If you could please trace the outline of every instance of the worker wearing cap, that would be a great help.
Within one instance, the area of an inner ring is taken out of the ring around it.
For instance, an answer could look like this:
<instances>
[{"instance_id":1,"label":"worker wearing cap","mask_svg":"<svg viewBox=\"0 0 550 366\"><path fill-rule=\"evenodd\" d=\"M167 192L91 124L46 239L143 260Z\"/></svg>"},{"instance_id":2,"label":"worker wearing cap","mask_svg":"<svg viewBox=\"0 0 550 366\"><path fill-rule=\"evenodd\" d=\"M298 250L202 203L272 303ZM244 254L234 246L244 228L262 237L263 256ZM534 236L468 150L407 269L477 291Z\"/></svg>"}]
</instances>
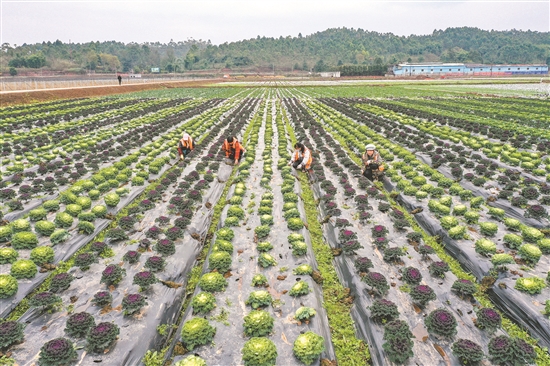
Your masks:
<instances>
[{"instance_id":1,"label":"worker wearing cap","mask_svg":"<svg viewBox=\"0 0 550 366\"><path fill-rule=\"evenodd\" d=\"M371 144L367 144L365 153L362 156L363 168L362 172L365 177L372 181L378 177L378 172L383 171L382 160L380 155L376 149L375 145Z\"/></svg>"},{"instance_id":2,"label":"worker wearing cap","mask_svg":"<svg viewBox=\"0 0 550 366\"><path fill-rule=\"evenodd\" d=\"M184 159L195 147L194 141L192 137L187 133L183 131L182 137L179 142L178 145L178 151L181 160L185 160Z\"/></svg>"}]
</instances>

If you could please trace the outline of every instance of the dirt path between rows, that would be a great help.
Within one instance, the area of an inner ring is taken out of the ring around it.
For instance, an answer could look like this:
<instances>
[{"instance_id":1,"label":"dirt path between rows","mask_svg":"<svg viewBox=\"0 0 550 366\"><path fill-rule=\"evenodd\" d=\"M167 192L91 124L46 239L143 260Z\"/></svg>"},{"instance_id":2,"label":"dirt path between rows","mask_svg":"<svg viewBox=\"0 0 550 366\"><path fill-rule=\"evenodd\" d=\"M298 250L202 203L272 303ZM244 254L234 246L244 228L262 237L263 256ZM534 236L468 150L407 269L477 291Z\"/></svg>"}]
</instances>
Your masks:
<instances>
[{"instance_id":1,"label":"dirt path between rows","mask_svg":"<svg viewBox=\"0 0 550 366\"><path fill-rule=\"evenodd\" d=\"M203 87L224 81L221 79L207 79L209 80L179 81L170 81L142 84L132 84L117 86L96 86L72 88L36 90L8 92L0 93L0 107L18 104L25 104L60 99L81 98L103 96L107 95L128 93L148 90L189 87Z\"/></svg>"}]
</instances>

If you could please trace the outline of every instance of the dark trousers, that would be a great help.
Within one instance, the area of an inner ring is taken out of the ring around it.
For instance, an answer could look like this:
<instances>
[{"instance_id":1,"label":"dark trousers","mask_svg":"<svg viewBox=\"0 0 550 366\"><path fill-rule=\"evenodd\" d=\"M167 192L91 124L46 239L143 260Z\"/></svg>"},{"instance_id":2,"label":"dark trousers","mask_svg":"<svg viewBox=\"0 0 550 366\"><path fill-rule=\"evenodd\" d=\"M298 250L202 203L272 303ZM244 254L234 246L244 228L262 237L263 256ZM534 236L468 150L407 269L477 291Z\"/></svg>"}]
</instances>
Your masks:
<instances>
[{"instance_id":1,"label":"dark trousers","mask_svg":"<svg viewBox=\"0 0 550 366\"><path fill-rule=\"evenodd\" d=\"M301 159L296 160L292 165L294 169L298 169L296 168L303 162L303 158L299 158Z\"/></svg>"},{"instance_id":2,"label":"dark trousers","mask_svg":"<svg viewBox=\"0 0 550 366\"><path fill-rule=\"evenodd\" d=\"M232 161L236 160L235 159L235 151L231 152L228 158L229 159ZM242 150L241 153L239 157L238 161L239 163L242 159L245 153Z\"/></svg>"},{"instance_id":3,"label":"dark trousers","mask_svg":"<svg viewBox=\"0 0 550 366\"><path fill-rule=\"evenodd\" d=\"M373 169L368 168L364 170L363 176L365 177L371 181L374 181L375 177L375 175Z\"/></svg>"}]
</instances>

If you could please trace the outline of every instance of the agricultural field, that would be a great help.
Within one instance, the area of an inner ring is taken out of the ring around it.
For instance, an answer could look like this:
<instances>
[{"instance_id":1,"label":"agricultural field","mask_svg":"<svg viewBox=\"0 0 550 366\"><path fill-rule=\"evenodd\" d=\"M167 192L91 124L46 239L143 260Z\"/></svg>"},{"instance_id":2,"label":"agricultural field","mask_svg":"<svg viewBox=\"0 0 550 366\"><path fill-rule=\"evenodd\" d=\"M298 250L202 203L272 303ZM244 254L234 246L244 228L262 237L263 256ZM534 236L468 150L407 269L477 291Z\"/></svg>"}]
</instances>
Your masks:
<instances>
[{"instance_id":1,"label":"agricultural field","mask_svg":"<svg viewBox=\"0 0 550 366\"><path fill-rule=\"evenodd\" d=\"M251 85L159 90L97 98L69 99L0 108L1 185L0 194L0 365L239 365L256 366L279 365L550 365L550 114L550 101L535 88L520 96L508 93L523 88L416 84L352 85L270 82ZM361 156L367 144L375 144L385 163L385 177L373 183L361 175ZM311 150L314 160L310 173L296 172L288 164L296 142L302 142ZM228 165L221 147L226 136L237 136L247 151L239 165ZM196 140L197 148L181 162L177 154L177 142L185 130Z\"/></svg>"}]
</instances>

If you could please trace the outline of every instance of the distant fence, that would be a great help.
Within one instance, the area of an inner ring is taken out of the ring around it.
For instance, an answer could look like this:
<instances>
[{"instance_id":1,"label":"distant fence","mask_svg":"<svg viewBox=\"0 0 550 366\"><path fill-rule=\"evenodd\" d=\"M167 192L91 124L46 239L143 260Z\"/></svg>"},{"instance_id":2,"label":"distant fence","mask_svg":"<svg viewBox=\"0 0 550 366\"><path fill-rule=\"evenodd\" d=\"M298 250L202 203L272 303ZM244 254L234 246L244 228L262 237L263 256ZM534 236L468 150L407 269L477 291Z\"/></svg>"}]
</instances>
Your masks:
<instances>
[{"instance_id":1,"label":"distant fence","mask_svg":"<svg viewBox=\"0 0 550 366\"><path fill-rule=\"evenodd\" d=\"M63 77L57 76L55 77L24 77L20 78L4 77L0 78L0 91L4 92L9 91L40 90L49 89L70 88L100 86L117 86L119 83L115 76L107 77ZM123 77L122 82L123 85L132 84L139 84L181 80L193 80L196 78L182 75L172 75L168 76L142 76L141 78Z\"/></svg>"}]
</instances>

